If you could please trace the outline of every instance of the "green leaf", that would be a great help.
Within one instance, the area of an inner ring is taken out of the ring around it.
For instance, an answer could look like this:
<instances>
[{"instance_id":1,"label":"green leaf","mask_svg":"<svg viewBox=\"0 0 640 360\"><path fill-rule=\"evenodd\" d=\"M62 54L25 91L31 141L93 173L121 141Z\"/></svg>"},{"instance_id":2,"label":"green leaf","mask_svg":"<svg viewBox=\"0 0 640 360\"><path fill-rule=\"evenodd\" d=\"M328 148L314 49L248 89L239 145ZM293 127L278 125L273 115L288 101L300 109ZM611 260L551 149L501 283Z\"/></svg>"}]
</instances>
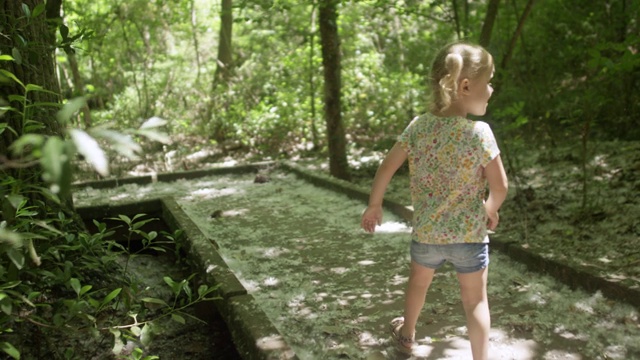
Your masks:
<instances>
[{"instance_id":1,"label":"green leaf","mask_svg":"<svg viewBox=\"0 0 640 360\"><path fill-rule=\"evenodd\" d=\"M141 332L139 336L140 341L143 346L147 346L150 344L153 337L153 327L150 323L146 323L148 324L143 325Z\"/></svg>"},{"instance_id":2,"label":"green leaf","mask_svg":"<svg viewBox=\"0 0 640 360\"><path fill-rule=\"evenodd\" d=\"M2 342L1 344L0 342L0 347L4 352L10 356L15 359L20 359L21 354L20 353L11 343L7 342Z\"/></svg>"},{"instance_id":3,"label":"green leaf","mask_svg":"<svg viewBox=\"0 0 640 360\"><path fill-rule=\"evenodd\" d=\"M19 138L10 145L10 149L14 152L15 155L22 155L26 147L40 148L45 141L45 136L38 134L25 134Z\"/></svg>"},{"instance_id":4,"label":"green leaf","mask_svg":"<svg viewBox=\"0 0 640 360\"><path fill-rule=\"evenodd\" d=\"M182 288L182 286L181 282L176 282L172 280L169 276L162 277L167 285L168 284L171 288L174 294L177 296L180 292Z\"/></svg>"},{"instance_id":5,"label":"green leaf","mask_svg":"<svg viewBox=\"0 0 640 360\"><path fill-rule=\"evenodd\" d=\"M132 221L134 221L138 219L147 215L148 214L143 213L139 213L133 216Z\"/></svg>"},{"instance_id":6,"label":"green leaf","mask_svg":"<svg viewBox=\"0 0 640 360\"><path fill-rule=\"evenodd\" d=\"M122 288L117 288L109 293L103 300L101 304L101 306L104 306L110 302L119 295L122 290Z\"/></svg>"},{"instance_id":7,"label":"green leaf","mask_svg":"<svg viewBox=\"0 0 640 360\"><path fill-rule=\"evenodd\" d=\"M203 284L198 287L198 293L199 297L203 297L207 294L208 288L208 286Z\"/></svg>"},{"instance_id":8,"label":"green leaf","mask_svg":"<svg viewBox=\"0 0 640 360\"><path fill-rule=\"evenodd\" d=\"M158 219L153 218L151 219L147 219L135 222L132 225L132 229L136 230L141 228L143 226L150 222L157 220Z\"/></svg>"},{"instance_id":9,"label":"green leaf","mask_svg":"<svg viewBox=\"0 0 640 360\"><path fill-rule=\"evenodd\" d=\"M0 123L0 134L1 134L7 129L17 136L18 135L17 132L6 123ZM4 113L6 108L4 108L0 107L0 118ZM14 109L12 108L8 108L9 110Z\"/></svg>"},{"instance_id":10,"label":"green leaf","mask_svg":"<svg viewBox=\"0 0 640 360\"><path fill-rule=\"evenodd\" d=\"M24 196L17 194L11 194L6 196L7 199L11 205L14 209L17 209L24 205L23 202L27 203L26 202L26 198Z\"/></svg>"},{"instance_id":11,"label":"green leaf","mask_svg":"<svg viewBox=\"0 0 640 360\"><path fill-rule=\"evenodd\" d=\"M59 31L62 38L63 42L67 42L69 32L69 28L65 25L63 24L59 26Z\"/></svg>"},{"instance_id":12,"label":"green leaf","mask_svg":"<svg viewBox=\"0 0 640 360\"><path fill-rule=\"evenodd\" d=\"M86 97L77 97L67 101L63 106L61 110L58 111L57 116L58 121L62 124L66 124L74 113L81 109L86 103Z\"/></svg>"},{"instance_id":13,"label":"green leaf","mask_svg":"<svg viewBox=\"0 0 640 360\"><path fill-rule=\"evenodd\" d=\"M131 332L137 337L139 336L141 332L141 328L137 326L132 326L130 329Z\"/></svg>"},{"instance_id":14,"label":"green leaf","mask_svg":"<svg viewBox=\"0 0 640 360\"><path fill-rule=\"evenodd\" d=\"M150 303L162 305L167 307L169 306L166 302L161 299L148 297L146 297L141 299L141 301L148 303Z\"/></svg>"},{"instance_id":15,"label":"green leaf","mask_svg":"<svg viewBox=\"0 0 640 360\"><path fill-rule=\"evenodd\" d=\"M7 251L7 255L14 264L19 270L23 268L25 262L25 258L23 252L15 248L12 248Z\"/></svg>"},{"instance_id":16,"label":"green leaf","mask_svg":"<svg viewBox=\"0 0 640 360\"><path fill-rule=\"evenodd\" d=\"M22 57L20 52L19 49L15 48L12 48L12 55L15 62L19 65L23 64L22 63Z\"/></svg>"},{"instance_id":17,"label":"green leaf","mask_svg":"<svg viewBox=\"0 0 640 360\"><path fill-rule=\"evenodd\" d=\"M119 213L118 218L112 218L110 219L116 220L120 220L124 222L128 225L131 224L131 219L127 216Z\"/></svg>"},{"instance_id":18,"label":"green leaf","mask_svg":"<svg viewBox=\"0 0 640 360\"><path fill-rule=\"evenodd\" d=\"M5 297L0 300L0 310L7 315L10 316L12 312L12 308L13 304L12 299L8 297Z\"/></svg>"},{"instance_id":19,"label":"green leaf","mask_svg":"<svg viewBox=\"0 0 640 360\"><path fill-rule=\"evenodd\" d=\"M36 91L45 90L42 86L33 84L27 84L27 85L25 88L25 89L27 92L32 91Z\"/></svg>"},{"instance_id":20,"label":"green leaf","mask_svg":"<svg viewBox=\"0 0 640 360\"><path fill-rule=\"evenodd\" d=\"M18 102L22 102L25 100L25 96L24 95L12 94L10 95L8 95L8 100L11 102L15 101Z\"/></svg>"},{"instance_id":21,"label":"green leaf","mask_svg":"<svg viewBox=\"0 0 640 360\"><path fill-rule=\"evenodd\" d=\"M92 285L85 285L85 287L84 285L80 291L79 295L81 296L88 292L90 289L91 291Z\"/></svg>"},{"instance_id":22,"label":"green leaf","mask_svg":"<svg viewBox=\"0 0 640 360\"><path fill-rule=\"evenodd\" d=\"M112 353L117 356L120 356L125 345L121 338L121 334L120 330L114 328L110 328L109 330L114 336L114 345L112 349Z\"/></svg>"},{"instance_id":23,"label":"green leaf","mask_svg":"<svg viewBox=\"0 0 640 360\"><path fill-rule=\"evenodd\" d=\"M12 73L6 70L2 69L0 69L0 78L0 82L2 82L2 76L9 78L13 80L19 84L24 88L25 87L23 83Z\"/></svg>"},{"instance_id":24,"label":"green leaf","mask_svg":"<svg viewBox=\"0 0 640 360\"><path fill-rule=\"evenodd\" d=\"M31 13L30 9L28 5L24 3L22 3L22 9L26 17L29 18L31 17Z\"/></svg>"},{"instance_id":25,"label":"green leaf","mask_svg":"<svg viewBox=\"0 0 640 360\"><path fill-rule=\"evenodd\" d=\"M105 177L109 175L109 169L107 157L95 139L94 139L84 131L77 129L70 129L69 132L72 139L77 149L93 167L99 174Z\"/></svg>"},{"instance_id":26,"label":"green leaf","mask_svg":"<svg viewBox=\"0 0 640 360\"><path fill-rule=\"evenodd\" d=\"M185 318L180 315L174 313L170 315L172 319L173 320L181 324L185 324L186 323Z\"/></svg>"},{"instance_id":27,"label":"green leaf","mask_svg":"<svg viewBox=\"0 0 640 360\"><path fill-rule=\"evenodd\" d=\"M76 278L71 278L69 281L69 282L71 286L78 296L80 295L81 287L80 281Z\"/></svg>"},{"instance_id":28,"label":"green leaf","mask_svg":"<svg viewBox=\"0 0 640 360\"><path fill-rule=\"evenodd\" d=\"M22 245L23 240L22 235L21 233L17 233L13 231L7 230L3 228L0 228L0 243L5 243L9 244L14 247L18 247Z\"/></svg>"},{"instance_id":29,"label":"green leaf","mask_svg":"<svg viewBox=\"0 0 640 360\"><path fill-rule=\"evenodd\" d=\"M13 281L5 283L0 286L0 290L4 290L13 288L21 284L21 281Z\"/></svg>"},{"instance_id":30,"label":"green leaf","mask_svg":"<svg viewBox=\"0 0 640 360\"><path fill-rule=\"evenodd\" d=\"M4 54L6 55L0 55L0 61L12 61L14 60L12 56L8 55Z\"/></svg>"},{"instance_id":31,"label":"green leaf","mask_svg":"<svg viewBox=\"0 0 640 360\"><path fill-rule=\"evenodd\" d=\"M26 120L23 124L23 133L34 133L39 131L40 130L45 128L44 124L41 122L28 119L30 120Z\"/></svg>"},{"instance_id":32,"label":"green leaf","mask_svg":"<svg viewBox=\"0 0 640 360\"><path fill-rule=\"evenodd\" d=\"M63 164L69 160L65 154L64 141L60 138L56 136L51 136L46 142L43 147L43 156L41 160L41 166L43 167L44 171L42 176L45 181L49 183L58 184L63 176Z\"/></svg>"},{"instance_id":33,"label":"green leaf","mask_svg":"<svg viewBox=\"0 0 640 360\"><path fill-rule=\"evenodd\" d=\"M45 9L45 5L44 3L40 3L34 8L32 16L33 17L35 18L36 17L43 13Z\"/></svg>"}]
</instances>

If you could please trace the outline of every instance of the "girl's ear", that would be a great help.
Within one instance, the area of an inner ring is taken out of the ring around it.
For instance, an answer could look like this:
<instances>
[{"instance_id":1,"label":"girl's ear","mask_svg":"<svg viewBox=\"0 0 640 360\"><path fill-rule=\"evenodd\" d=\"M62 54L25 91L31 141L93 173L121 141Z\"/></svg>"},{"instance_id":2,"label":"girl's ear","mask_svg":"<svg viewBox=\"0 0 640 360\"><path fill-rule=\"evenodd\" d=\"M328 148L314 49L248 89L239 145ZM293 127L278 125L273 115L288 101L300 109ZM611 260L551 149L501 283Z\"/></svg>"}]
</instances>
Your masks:
<instances>
[{"instance_id":1,"label":"girl's ear","mask_svg":"<svg viewBox=\"0 0 640 360\"><path fill-rule=\"evenodd\" d=\"M468 78L464 78L460 80L458 87L458 91L459 95L468 95L470 92L471 91L470 86L470 81Z\"/></svg>"}]
</instances>

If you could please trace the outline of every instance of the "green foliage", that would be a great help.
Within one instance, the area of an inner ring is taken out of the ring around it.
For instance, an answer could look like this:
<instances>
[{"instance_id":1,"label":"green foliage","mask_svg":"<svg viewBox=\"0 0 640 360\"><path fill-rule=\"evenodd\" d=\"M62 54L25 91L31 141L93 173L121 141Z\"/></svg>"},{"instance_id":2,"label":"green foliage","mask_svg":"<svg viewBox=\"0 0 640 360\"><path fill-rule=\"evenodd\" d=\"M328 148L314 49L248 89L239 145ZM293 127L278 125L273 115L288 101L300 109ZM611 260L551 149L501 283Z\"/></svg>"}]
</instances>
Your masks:
<instances>
[{"instance_id":1,"label":"green foliage","mask_svg":"<svg viewBox=\"0 0 640 360\"><path fill-rule=\"evenodd\" d=\"M56 218L50 215L29 233L5 230L6 222L2 223L2 238L6 256L0 263L0 321L1 326L0 339L11 340L3 342L2 349L11 356L19 359L19 353L14 345L12 333L21 334L22 323L30 323L41 327L48 332L59 332L68 333L70 326L89 337L98 338L106 332L116 330L120 337L138 339L144 344L144 336L150 336L153 322L168 316L179 323L185 323L185 317L192 317L183 310L196 303L213 299L216 288L200 285L194 293L194 275L177 281L167 276L165 280L173 296L173 301L170 305L161 299L148 297L137 287L135 279L131 280L126 266L120 268L118 258L124 256L126 265L133 256L148 250L165 251L173 246L173 239L179 236L179 232L160 237L155 231L145 232L143 226L158 219L145 219L142 213L130 218L122 214L116 218L126 224L129 235L135 234L141 236L143 248L132 254L127 247L114 240L115 231L94 220L97 229L96 233L65 233L58 231L68 221L62 212ZM25 238L38 240L42 263L39 267L30 265L17 249ZM23 206L24 200L18 203L16 229L27 229L32 227L34 213ZM132 324L127 324L122 316L129 312L138 313ZM13 246L7 242L8 234L19 234ZM152 308L146 307L148 303L160 305ZM41 279L34 284L30 279ZM110 279L105 278L103 274L110 274Z\"/></svg>"},{"instance_id":2,"label":"green foliage","mask_svg":"<svg viewBox=\"0 0 640 360\"><path fill-rule=\"evenodd\" d=\"M18 106L3 105L2 112L16 114L21 128L15 129L5 122L0 130L12 132L18 138L9 146L14 158L1 168L4 176L6 168L40 168L34 173L42 178L3 176L0 188L1 219L0 225L0 348L9 356L17 359L21 357L18 342L23 343L29 336L27 323L50 333L69 333L70 328L88 338L97 339L110 329L126 328L122 337L141 338L150 332L151 326L145 326L139 332L137 326L151 324L154 320L170 316L177 321L184 322L184 309L198 302L211 300L216 289L200 286L197 296L192 296L193 275L186 280L180 281L180 293L172 289L175 297L173 305L164 305L155 312L145 311L145 299L130 278L126 266L122 269L116 260L125 255L127 264L132 256L145 250L165 251L181 233L179 232L162 237L155 231L145 232L143 226L156 219L141 219L141 213L132 218L122 215L118 217L128 227L129 237L136 235L142 238L143 248L134 254L113 239L114 231L96 221L97 233L91 234L78 228L65 212L51 207L69 197L72 173L71 162L78 152L101 174L107 176L109 167L104 151L92 134L112 142L116 151L127 156L134 156L142 149L133 139L134 135L158 141L167 141L167 136L157 130L167 122L157 117L151 117L135 130L125 130L124 134L103 126L85 131L74 127L65 128L66 137L42 133L43 124L33 117L42 107L59 107L56 120L63 125L71 125L69 119L86 103L84 98L73 99L62 105L31 100L34 92L51 93L37 85L22 83L13 73L0 69L0 75L23 88L23 93L8 95L8 100ZM122 315L131 311L139 313L146 319L133 325L122 325ZM136 351L132 358L155 358ZM1 61L16 61L14 56L2 56ZM67 349L64 358L74 357L73 350ZM48 188L40 187L41 183L47 184Z\"/></svg>"}]
</instances>

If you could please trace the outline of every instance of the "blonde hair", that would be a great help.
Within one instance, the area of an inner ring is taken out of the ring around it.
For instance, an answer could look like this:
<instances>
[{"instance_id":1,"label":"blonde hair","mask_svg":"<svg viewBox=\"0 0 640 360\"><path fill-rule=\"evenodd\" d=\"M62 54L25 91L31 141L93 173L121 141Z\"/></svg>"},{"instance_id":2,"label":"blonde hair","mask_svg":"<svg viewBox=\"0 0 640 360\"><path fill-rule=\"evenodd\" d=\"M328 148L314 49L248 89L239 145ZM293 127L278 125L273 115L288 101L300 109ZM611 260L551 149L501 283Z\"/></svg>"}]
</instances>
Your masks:
<instances>
[{"instance_id":1,"label":"blonde hair","mask_svg":"<svg viewBox=\"0 0 640 360\"><path fill-rule=\"evenodd\" d=\"M482 75L487 75L494 68L493 58L490 53L481 46L460 42L447 45L436 55L432 63L429 84L431 88L431 111L435 113L439 113L447 109L456 98L460 79L468 78L472 80Z\"/></svg>"}]
</instances>

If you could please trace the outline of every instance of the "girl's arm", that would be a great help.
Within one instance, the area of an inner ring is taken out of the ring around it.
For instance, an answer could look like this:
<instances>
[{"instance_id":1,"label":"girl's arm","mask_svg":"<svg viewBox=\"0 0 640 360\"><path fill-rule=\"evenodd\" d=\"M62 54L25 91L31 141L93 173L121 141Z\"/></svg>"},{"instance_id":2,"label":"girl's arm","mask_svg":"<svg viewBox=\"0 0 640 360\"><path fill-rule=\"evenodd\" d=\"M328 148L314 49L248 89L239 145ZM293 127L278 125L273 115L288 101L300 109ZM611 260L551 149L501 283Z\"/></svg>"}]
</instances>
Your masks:
<instances>
[{"instance_id":1,"label":"girl's arm","mask_svg":"<svg viewBox=\"0 0 640 360\"><path fill-rule=\"evenodd\" d=\"M488 228L491 230L495 230L499 221L499 216L498 212L507 195L508 185L508 180L500 157L499 155L491 161L485 168L485 173L489 186L490 193L485 203L485 208L489 219Z\"/></svg>"},{"instance_id":2,"label":"girl's arm","mask_svg":"<svg viewBox=\"0 0 640 360\"><path fill-rule=\"evenodd\" d=\"M378 169L374 178L371 190L368 207L362 215L361 228L370 233L374 233L376 225L380 225L382 221L382 204L385 191L391 179L395 173L407 158L407 153L398 142L396 143L387 155Z\"/></svg>"}]
</instances>

